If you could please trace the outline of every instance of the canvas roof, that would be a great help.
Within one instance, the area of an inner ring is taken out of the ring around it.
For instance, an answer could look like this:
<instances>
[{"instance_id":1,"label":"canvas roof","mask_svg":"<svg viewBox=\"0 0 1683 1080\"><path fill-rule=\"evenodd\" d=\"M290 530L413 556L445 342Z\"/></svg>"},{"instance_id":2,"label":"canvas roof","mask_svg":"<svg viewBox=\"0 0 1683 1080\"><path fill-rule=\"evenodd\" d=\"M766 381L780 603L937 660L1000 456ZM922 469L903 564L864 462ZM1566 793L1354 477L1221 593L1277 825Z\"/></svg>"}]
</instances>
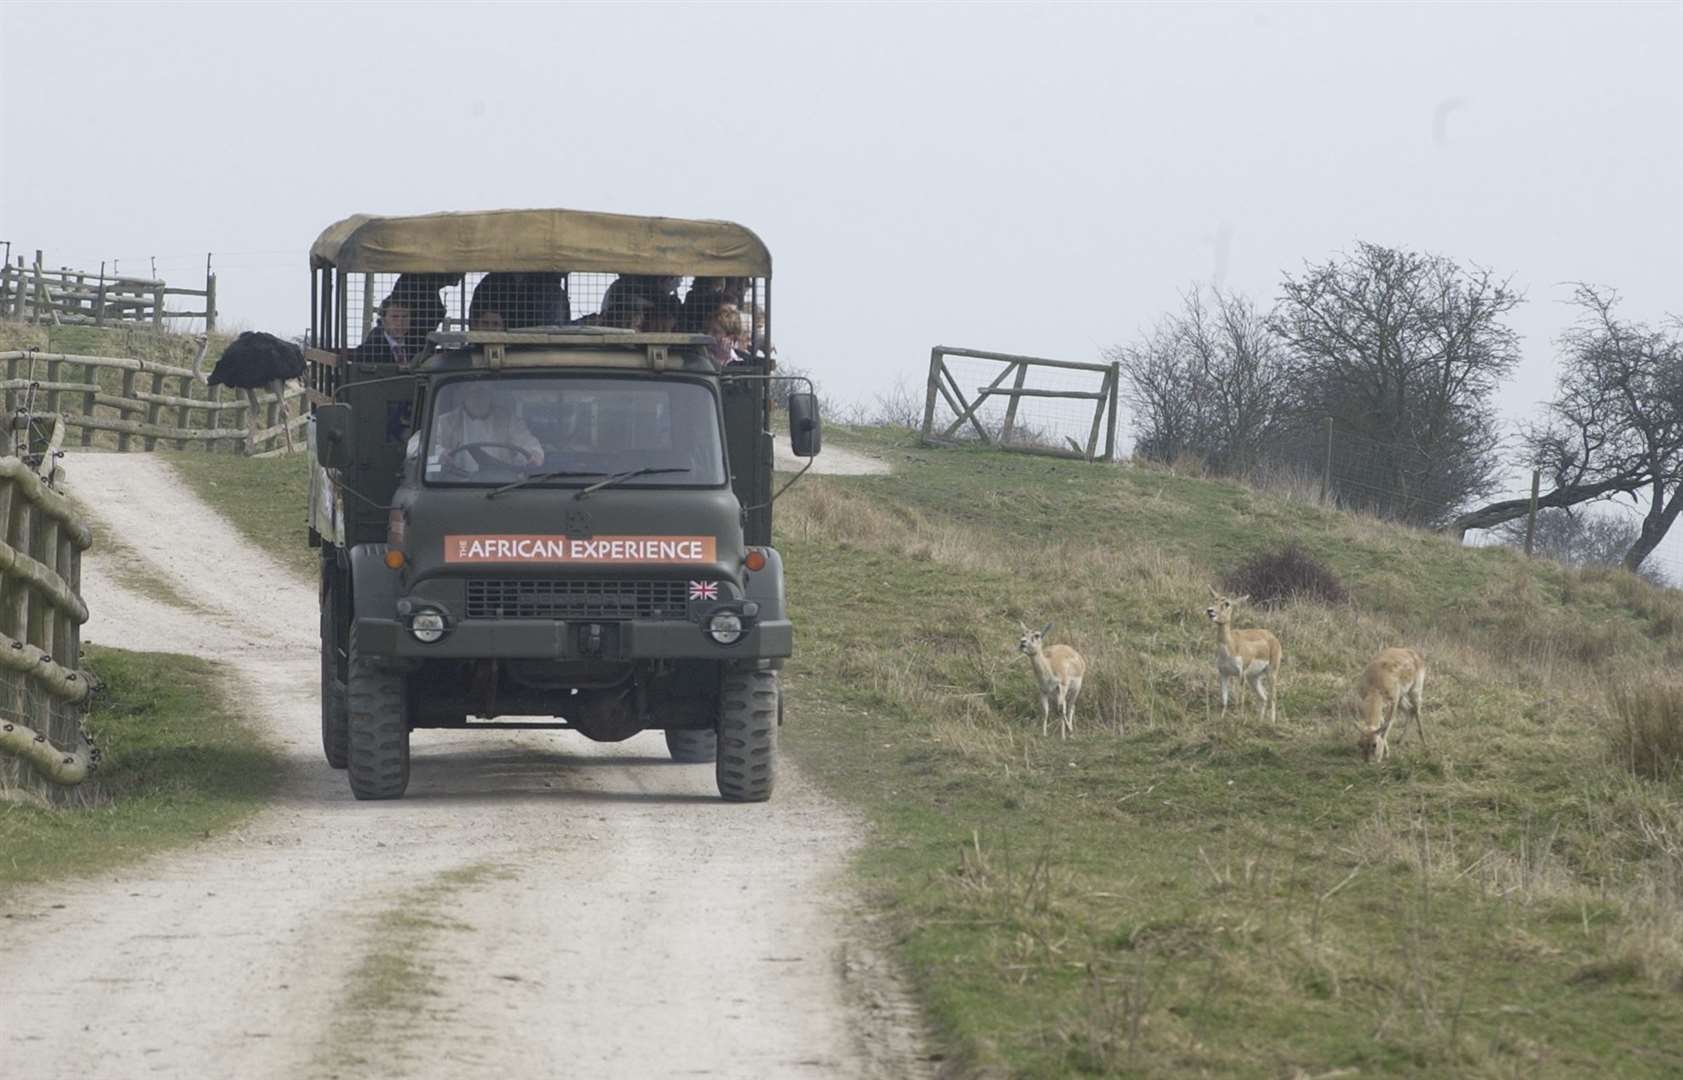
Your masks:
<instances>
[{"instance_id":1,"label":"canvas roof","mask_svg":"<svg viewBox=\"0 0 1683 1080\"><path fill-rule=\"evenodd\" d=\"M764 244L752 231L730 222L637 216L557 209L504 210L403 216L354 215L326 228L311 247L311 265L360 272L570 271L676 275L770 277L771 258Z\"/></svg>"}]
</instances>

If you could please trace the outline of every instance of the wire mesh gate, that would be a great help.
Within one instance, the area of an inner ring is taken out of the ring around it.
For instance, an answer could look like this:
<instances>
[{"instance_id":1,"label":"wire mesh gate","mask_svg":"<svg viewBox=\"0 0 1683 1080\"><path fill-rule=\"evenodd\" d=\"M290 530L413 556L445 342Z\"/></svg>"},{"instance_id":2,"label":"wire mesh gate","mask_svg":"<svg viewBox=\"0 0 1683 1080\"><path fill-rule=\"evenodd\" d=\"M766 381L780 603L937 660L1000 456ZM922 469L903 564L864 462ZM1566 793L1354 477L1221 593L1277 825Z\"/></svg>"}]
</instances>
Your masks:
<instances>
[{"instance_id":1,"label":"wire mesh gate","mask_svg":"<svg viewBox=\"0 0 1683 1080\"><path fill-rule=\"evenodd\" d=\"M1002 449L1090 461L1115 459L1119 365L1073 362L936 345L931 352L921 441L932 446L976 440ZM974 387L973 397L967 396L959 380L988 378L992 380ZM944 426L936 430L938 406L944 402L949 414L940 418ZM1036 369L1036 385L1028 385L1030 368ZM1086 406L1072 403L1091 401L1090 415Z\"/></svg>"}]
</instances>

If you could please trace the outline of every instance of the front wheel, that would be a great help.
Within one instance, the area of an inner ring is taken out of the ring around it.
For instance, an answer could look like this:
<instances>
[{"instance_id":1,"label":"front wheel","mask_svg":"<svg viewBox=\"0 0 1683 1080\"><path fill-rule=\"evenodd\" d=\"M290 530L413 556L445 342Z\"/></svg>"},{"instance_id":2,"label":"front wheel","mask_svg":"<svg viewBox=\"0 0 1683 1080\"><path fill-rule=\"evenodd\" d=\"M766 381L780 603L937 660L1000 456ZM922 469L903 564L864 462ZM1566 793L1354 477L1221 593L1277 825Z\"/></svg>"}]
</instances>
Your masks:
<instances>
[{"instance_id":1,"label":"front wheel","mask_svg":"<svg viewBox=\"0 0 1683 1080\"><path fill-rule=\"evenodd\" d=\"M350 631L347 689L348 707L348 771L351 790L358 800L399 798L405 793L410 771L410 739L406 680L403 672L378 658L365 656L360 651L355 626Z\"/></svg>"},{"instance_id":2,"label":"front wheel","mask_svg":"<svg viewBox=\"0 0 1683 1080\"><path fill-rule=\"evenodd\" d=\"M778 672L770 670L733 670L726 673L722 681L717 743L716 782L721 797L728 801L745 802L764 801L770 798L775 780L776 739L781 697Z\"/></svg>"},{"instance_id":3,"label":"front wheel","mask_svg":"<svg viewBox=\"0 0 1683 1080\"><path fill-rule=\"evenodd\" d=\"M718 742L717 732L710 730L666 730L665 735L666 743L671 757L676 763L710 763L716 761Z\"/></svg>"}]
</instances>

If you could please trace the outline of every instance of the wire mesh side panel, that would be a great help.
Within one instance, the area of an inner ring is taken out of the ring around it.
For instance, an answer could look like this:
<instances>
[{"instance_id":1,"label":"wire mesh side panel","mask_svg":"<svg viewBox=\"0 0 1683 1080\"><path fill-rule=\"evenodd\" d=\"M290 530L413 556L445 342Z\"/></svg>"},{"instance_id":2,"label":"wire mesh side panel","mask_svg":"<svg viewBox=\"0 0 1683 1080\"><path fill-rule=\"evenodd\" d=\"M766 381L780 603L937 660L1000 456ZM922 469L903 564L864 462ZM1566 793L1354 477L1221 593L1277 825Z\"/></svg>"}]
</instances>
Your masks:
<instances>
[{"instance_id":1,"label":"wire mesh side panel","mask_svg":"<svg viewBox=\"0 0 1683 1080\"><path fill-rule=\"evenodd\" d=\"M425 349L428 334L436 330L528 330L548 327L597 326L647 332L708 333L744 357L764 349L766 332L764 279L690 277L594 273L478 272L452 273L351 273L344 275L344 294L340 299L341 347L352 349L360 361L408 363Z\"/></svg>"}]
</instances>

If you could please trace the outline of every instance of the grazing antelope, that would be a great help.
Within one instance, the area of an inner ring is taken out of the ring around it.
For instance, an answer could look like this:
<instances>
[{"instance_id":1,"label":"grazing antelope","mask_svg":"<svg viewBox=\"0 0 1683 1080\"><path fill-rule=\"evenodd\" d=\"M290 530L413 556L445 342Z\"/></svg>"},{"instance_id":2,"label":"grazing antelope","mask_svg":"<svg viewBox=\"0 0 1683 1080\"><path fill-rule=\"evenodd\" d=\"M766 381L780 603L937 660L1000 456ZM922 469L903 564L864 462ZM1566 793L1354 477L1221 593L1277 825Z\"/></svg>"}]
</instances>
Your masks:
<instances>
[{"instance_id":1,"label":"grazing antelope","mask_svg":"<svg viewBox=\"0 0 1683 1080\"><path fill-rule=\"evenodd\" d=\"M1043 714L1043 737L1048 734L1048 723L1052 705L1056 702L1060 715L1060 734L1062 738L1071 737L1074 729L1074 707L1081 690L1086 665L1084 659L1071 647L1064 645L1043 646L1043 640L1054 624L1048 622L1040 631L1033 631L1025 624L1019 623L1023 633L1018 644L1018 651L1030 657L1037 679Z\"/></svg>"},{"instance_id":2,"label":"grazing antelope","mask_svg":"<svg viewBox=\"0 0 1683 1080\"><path fill-rule=\"evenodd\" d=\"M1206 609L1206 615L1215 624L1217 640L1217 668L1220 679L1223 713L1228 708L1230 679L1239 677L1248 683L1259 699L1259 718L1277 719L1278 672L1282 657L1281 643L1273 633L1265 629L1233 630L1231 626L1234 608L1249 598L1248 594L1234 599L1221 596L1212 587L1208 587L1215 604ZM1270 687L1265 691L1261 681L1266 674Z\"/></svg>"},{"instance_id":3,"label":"grazing antelope","mask_svg":"<svg viewBox=\"0 0 1683 1080\"><path fill-rule=\"evenodd\" d=\"M1362 733L1358 743L1365 761L1382 762L1388 753L1388 734L1399 707L1405 700L1413 714L1422 744L1426 743L1421 715L1421 696L1425 674L1424 659L1417 650L1402 648L1385 648L1368 663L1361 678L1362 719L1357 721Z\"/></svg>"}]
</instances>

